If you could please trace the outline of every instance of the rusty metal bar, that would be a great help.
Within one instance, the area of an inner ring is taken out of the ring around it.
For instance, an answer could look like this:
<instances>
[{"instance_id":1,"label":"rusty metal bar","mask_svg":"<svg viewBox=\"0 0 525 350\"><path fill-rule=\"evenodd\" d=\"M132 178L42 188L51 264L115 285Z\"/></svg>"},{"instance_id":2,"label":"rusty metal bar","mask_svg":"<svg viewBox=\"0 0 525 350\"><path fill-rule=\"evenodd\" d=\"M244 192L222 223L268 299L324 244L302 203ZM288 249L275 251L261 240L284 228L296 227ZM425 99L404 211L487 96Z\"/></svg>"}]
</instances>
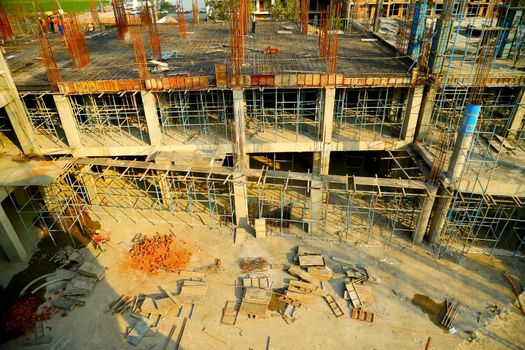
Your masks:
<instances>
[{"instance_id":1,"label":"rusty metal bar","mask_svg":"<svg viewBox=\"0 0 525 350\"><path fill-rule=\"evenodd\" d=\"M115 21L117 28L118 32L118 36L120 40L124 40L127 32L128 32L128 21L124 5L123 0L113 0L112 3L114 13Z\"/></svg>"},{"instance_id":2,"label":"rusty metal bar","mask_svg":"<svg viewBox=\"0 0 525 350\"><path fill-rule=\"evenodd\" d=\"M65 35L68 50L74 66L77 68L85 67L90 63L90 59L84 34L79 27L78 18L75 13L71 13L66 16Z\"/></svg>"}]
</instances>

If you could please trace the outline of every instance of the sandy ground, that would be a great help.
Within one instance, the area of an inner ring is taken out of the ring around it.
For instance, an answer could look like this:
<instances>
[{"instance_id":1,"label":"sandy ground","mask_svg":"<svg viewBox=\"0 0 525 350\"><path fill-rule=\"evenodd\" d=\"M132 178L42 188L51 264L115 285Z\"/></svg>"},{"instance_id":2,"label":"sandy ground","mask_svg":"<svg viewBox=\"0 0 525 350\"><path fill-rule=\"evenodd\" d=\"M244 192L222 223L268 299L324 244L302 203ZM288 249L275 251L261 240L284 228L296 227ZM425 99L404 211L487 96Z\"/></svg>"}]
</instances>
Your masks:
<instances>
[{"instance_id":1,"label":"sandy ground","mask_svg":"<svg viewBox=\"0 0 525 350\"><path fill-rule=\"evenodd\" d=\"M126 328L136 322L134 318L103 312L109 303L121 295L159 294L158 284L175 292L178 277L176 273L159 273L151 275L132 269L126 252L116 244L121 241L129 242L136 233L141 232L149 235L172 232L193 251L188 270L212 263L216 257L222 260L224 271L218 274L208 274L209 287L204 304L197 306L187 323L180 349L342 349L423 349L428 338L432 338L430 349L452 349L493 316L486 308L487 304L505 305L515 299L501 271L507 270L523 281L525 277L524 261L509 258L497 259L481 255L469 255L459 264L443 261L435 261L424 249L395 246L365 246L346 243L335 244L326 242L306 241L293 237L270 237L263 239L249 238L243 246L233 245L229 232L202 228L191 228L186 226L152 225L148 221L124 222L108 217L101 221L103 227L112 233L111 245L95 259L107 269L106 275L90 295L85 306L76 308L62 318L60 312L45 324L54 341L50 344L24 347L28 349L161 349L172 324L168 319L161 321L158 334L153 337L145 337L137 347L126 344L122 335ZM330 282L345 313L343 317L335 318L326 303L320 298L307 307L301 308L299 319L289 326L281 317L272 315L262 321L239 317L235 326L228 326L220 323L223 308L226 301L240 298L241 289L235 287L236 280L243 275L238 266L238 258L261 256L267 258L275 267L268 272L273 282L273 288L285 286L291 277L281 269L283 264L290 264L294 247L299 245L322 252L328 264L335 272L334 279ZM367 310L375 312L375 322L367 323L353 320L348 317L348 302L342 299L342 275L340 265L328 257L335 256L366 265L371 273L380 280L380 284L370 284L358 290L367 303ZM430 316L411 301L415 294L427 296L436 303L442 303L445 297L459 300L462 305L455 327L459 333L452 335L434 324ZM173 316L176 324L175 339L183 317L189 317L189 307L185 307L179 319ZM23 338L0 346L3 350L21 347Z\"/></svg>"}]
</instances>

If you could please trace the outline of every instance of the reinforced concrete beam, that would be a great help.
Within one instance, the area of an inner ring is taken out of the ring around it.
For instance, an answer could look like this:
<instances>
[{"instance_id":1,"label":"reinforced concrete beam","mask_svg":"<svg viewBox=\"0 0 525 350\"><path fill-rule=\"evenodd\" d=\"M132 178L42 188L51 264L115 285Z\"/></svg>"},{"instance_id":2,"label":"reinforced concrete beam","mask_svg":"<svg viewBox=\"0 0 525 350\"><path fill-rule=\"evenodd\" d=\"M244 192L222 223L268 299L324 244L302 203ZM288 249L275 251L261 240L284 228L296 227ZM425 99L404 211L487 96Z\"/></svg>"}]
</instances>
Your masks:
<instances>
[{"instance_id":1,"label":"reinforced concrete beam","mask_svg":"<svg viewBox=\"0 0 525 350\"><path fill-rule=\"evenodd\" d=\"M81 147L82 143L80 135L75 118L74 113L68 98L63 95L53 95L58 114L69 146L73 148Z\"/></svg>"},{"instance_id":2,"label":"reinforced concrete beam","mask_svg":"<svg viewBox=\"0 0 525 350\"><path fill-rule=\"evenodd\" d=\"M425 92L421 103L421 107L419 113L419 117L417 122L415 138L419 141L423 141L428 133L428 128L429 124L432 114L435 102L438 89L438 84L431 84L426 87L426 94Z\"/></svg>"},{"instance_id":3,"label":"reinforced concrete beam","mask_svg":"<svg viewBox=\"0 0 525 350\"><path fill-rule=\"evenodd\" d=\"M236 173L232 175L234 195L234 205L235 223L238 227L245 228L249 228L248 213L248 207L247 200L248 198L246 184L246 176L240 173Z\"/></svg>"},{"instance_id":4,"label":"reinforced concrete beam","mask_svg":"<svg viewBox=\"0 0 525 350\"><path fill-rule=\"evenodd\" d=\"M335 88L331 87L327 87L324 91L324 98L323 115L321 129L321 152L314 152L313 171L315 175L328 175L329 172L330 156L332 148L333 121L334 117L335 99Z\"/></svg>"},{"instance_id":5,"label":"reinforced concrete beam","mask_svg":"<svg viewBox=\"0 0 525 350\"><path fill-rule=\"evenodd\" d=\"M428 188L429 196L425 197L423 201L420 214L417 223L416 227L413 234L413 241L416 245L422 243L430 218L436 197L438 186L429 185Z\"/></svg>"},{"instance_id":6,"label":"reinforced concrete beam","mask_svg":"<svg viewBox=\"0 0 525 350\"><path fill-rule=\"evenodd\" d=\"M9 260L13 262L22 262L27 261L28 257L27 252L19 238L14 228L4 210L0 204L0 244L2 247Z\"/></svg>"},{"instance_id":7,"label":"reinforced concrete beam","mask_svg":"<svg viewBox=\"0 0 525 350\"><path fill-rule=\"evenodd\" d=\"M418 85L411 89L410 89L409 93L407 110L405 114L405 117L401 134L402 139L409 142L413 141L416 133L416 129L419 115L422 104L423 97L424 87L423 85Z\"/></svg>"},{"instance_id":8,"label":"reinforced concrete beam","mask_svg":"<svg viewBox=\"0 0 525 350\"><path fill-rule=\"evenodd\" d=\"M249 158L246 153L246 149L245 128L245 117L244 98L244 94L242 89L234 89L233 92L234 125L234 143L233 147L234 151L235 167L240 170L247 168L249 168Z\"/></svg>"},{"instance_id":9,"label":"reinforced concrete beam","mask_svg":"<svg viewBox=\"0 0 525 350\"><path fill-rule=\"evenodd\" d=\"M321 217L322 205L322 181L318 180L312 180L310 188L310 222L308 226L308 233L312 235L319 235Z\"/></svg>"},{"instance_id":10,"label":"reinforced concrete beam","mask_svg":"<svg viewBox=\"0 0 525 350\"><path fill-rule=\"evenodd\" d=\"M162 145L162 136L157 111L157 107L155 98L154 94L150 91L141 91L141 94L143 103L146 122L148 130L149 139L152 146L157 146Z\"/></svg>"},{"instance_id":11,"label":"reinforced concrete beam","mask_svg":"<svg viewBox=\"0 0 525 350\"><path fill-rule=\"evenodd\" d=\"M517 138L521 128L525 114L525 88L522 89L521 97L518 103L517 103L515 112L513 116L512 115L512 120L509 128L508 139L515 139ZM525 133L525 130L521 131Z\"/></svg>"}]
</instances>

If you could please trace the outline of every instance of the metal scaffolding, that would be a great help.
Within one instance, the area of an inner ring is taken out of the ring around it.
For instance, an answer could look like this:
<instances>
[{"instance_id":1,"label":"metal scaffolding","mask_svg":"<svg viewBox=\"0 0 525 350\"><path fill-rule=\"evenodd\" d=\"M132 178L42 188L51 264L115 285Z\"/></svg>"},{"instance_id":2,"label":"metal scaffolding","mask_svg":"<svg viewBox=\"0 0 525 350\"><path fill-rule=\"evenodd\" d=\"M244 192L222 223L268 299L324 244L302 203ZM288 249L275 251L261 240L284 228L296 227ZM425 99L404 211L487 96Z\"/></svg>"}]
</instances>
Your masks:
<instances>
[{"instance_id":1,"label":"metal scaffolding","mask_svg":"<svg viewBox=\"0 0 525 350\"><path fill-rule=\"evenodd\" d=\"M201 142L208 144L212 144L227 143L231 142L231 136L230 123L233 118L233 96L231 91L223 90L208 90L190 91L186 90L161 93L156 94L159 114L159 120L164 140L167 144L174 142L191 143Z\"/></svg>"},{"instance_id":2,"label":"metal scaffolding","mask_svg":"<svg viewBox=\"0 0 525 350\"><path fill-rule=\"evenodd\" d=\"M373 139L379 139L387 137L401 139L401 130L404 122L407 105L407 89L401 88L370 88L368 89L337 89L334 115L333 138L343 142L345 139L358 140L362 138Z\"/></svg>"},{"instance_id":3,"label":"metal scaffolding","mask_svg":"<svg viewBox=\"0 0 525 350\"><path fill-rule=\"evenodd\" d=\"M41 144L49 144L54 147L67 147L67 142L58 112L54 101L51 94L24 94L20 96L25 106L28 117L34 133L37 137L41 136L45 140L40 140Z\"/></svg>"},{"instance_id":4,"label":"metal scaffolding","mask_svg":"<svg viewBox=\"0 0 525 350\"><path fill-rule=\"evenodd\" d=\"M108 145L113 143L122 146L149 144L148 132L140 95L138 92L126 92L118 94L82 95L70 95L69 98L74 113L83 143L90 144Z\"/></svg>"},{"instance_id":5,"label":"metal scaffolding","mask_svg":"<svg viewBox=\"0 0 525 350\"><path fill-rule=\"evenodd\" d=\"M278 135L286 139L298 141L300 134L314 140L319 140L320 135L324 101L324 95L322 89L245 89L246 113L246 131L248 136L260 136L269 134Z\"/></svg>"}]
</instances>

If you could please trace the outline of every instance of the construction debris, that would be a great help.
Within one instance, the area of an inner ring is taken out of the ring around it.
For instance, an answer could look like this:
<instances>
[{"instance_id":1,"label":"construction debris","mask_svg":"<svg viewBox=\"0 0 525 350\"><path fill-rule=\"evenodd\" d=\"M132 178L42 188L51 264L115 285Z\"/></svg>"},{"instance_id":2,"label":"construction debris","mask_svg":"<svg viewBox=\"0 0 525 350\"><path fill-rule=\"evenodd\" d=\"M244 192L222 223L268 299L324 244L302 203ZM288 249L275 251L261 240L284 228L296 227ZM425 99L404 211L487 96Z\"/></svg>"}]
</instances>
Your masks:
<instances>
[{"instance_id":1,"label":"construction debris","mask_svg":"<svg viewBox=\"0 0 525 350\"><path fill-rule=\"evenodd\" d=\"M268 270L270 265L268 261L264 258L262 257L258 257L256 258L244 258L240 259L240 264L241 271L246 273L249 272L263 272Z\"/></svg>"},{"instance_id":2,"label":"construction debris","mask_svg":"<svg viewBox=\"0 0 525 350\"><path fill-rule=\"evenodd\" d=\"M352 309L350 317L353 319L368 322L373 322L374 318L374 313L358 308L353 308L355 309Z\"/></svg>"},{"instance_id":3,"label":"construction debris","mask_svg":"<svg viewBox=\"0 0 525 350\"><path fill-rule=\"evenodd\" d=\"M171 272L182 270L191 258L191 254L188 250L181 248L177 249L175 246L174 237L170 235L162 235L158 234L149 238L144 238L134 244L129 254L133 260L132 265L135 268L151 273L161 270Z\"/></svg>"},{"instance_id":4,"label":"construction debris","mask_svg":"<svg viewBox=\"0 0 525 350\"><path fill-rule=\"evenodd\" d=\"M445 327L449 329L451 329L459 311L460 307L460 303L458 302L451 302L447 300L449 299L445 299L445 304L442 311L442 315L441 321L440 323Z\"/></svg>"},{"instance_id":5,"label":"construction debris","mask_svg":"<svg viewBox=\"0 0 525 350\"><path fill-rule=\"evenodd\" d=\"M221 323L223 324L230 325L235 325L240 305L237 301L227 301L225 306L223 310L223 314L221 319Z\"/></svg>"},{"instance_id":6,"label":"construction debris","mask_svg":"<svg viewBox=\"0 0 525 350\"><path fill-rule=\"evenodd\" d=\"M240 308L239 313L242 315L248 316L248 318L267 318L267 311L271 298L271 292L267 290L258 288L249 288L245 288L244 293L243 299Z\"/></svg>"}]
</instances>

